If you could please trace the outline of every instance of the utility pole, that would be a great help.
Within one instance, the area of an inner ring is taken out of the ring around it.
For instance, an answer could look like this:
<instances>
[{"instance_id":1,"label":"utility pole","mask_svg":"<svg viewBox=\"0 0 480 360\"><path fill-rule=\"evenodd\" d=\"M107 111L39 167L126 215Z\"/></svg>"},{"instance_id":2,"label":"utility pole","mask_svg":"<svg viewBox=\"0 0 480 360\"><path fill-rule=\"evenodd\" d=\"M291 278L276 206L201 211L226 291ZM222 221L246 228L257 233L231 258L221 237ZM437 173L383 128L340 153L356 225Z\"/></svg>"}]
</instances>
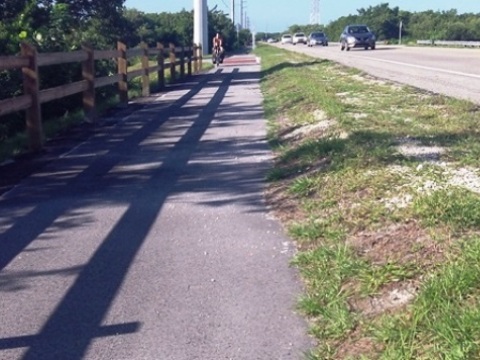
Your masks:
<instances>
[{"instance_id":1,"label":"utility pole","mask_svg":"<svg viewBox=\"0 0 480 360\"><path fill-rule=\"evenodd\" d=\"M202 47L203 56L209 53L208 30L208 13L207 0L194 0L194 44L203 46Z\"/></svg>"},{"instance_id":2,"label":"utility pole","mask_svg":"<svg viewBox=\"0 0 480 360\"><path fill-rule=\"evenodd\" d=\"M403 22L404 21L400 20L399 27L399 45L403 44L402 43L402 32Z\"/></svg>"},{"instance_id":3,"label":"utility pole","mask_svg":"<svg viewBox=\"0 0 480 360\"><path fill-rule=\"evenodd\" d=\"M240 25L241 29L245 28L245 18L246 16L245 11L245 7L244 2L245 4L246 0L240 0Z\"/></svg>"},{"instance_id":4,"label":"utility pole","mask_svg":"<svg viewBox=\"0 0 480 360\"><path fill-rule=\"evenodd\" d=\"M254 27L252 26L251 30L252 38L252 49L255 50L256 48L256 35Z\"/></svg>"},{"instance_id":5,"label":"utility pole","mask_svg":"<svg viewBox=\"0 0 480 360\"><path fill-rule=\"evenodd\" d=\"M313 25L319 25L320 23L320 0L312 0L310 18L310 24Z\"/></svg>"},{"instance_id":6,"label":"utility pole","mask_svg":"<svg viewBox=\"0 0 480 360\"><path fill-rule=\"evenodd\" d=\"M231 13L230 14L231 20L234 26L235 24L235 0L231 0L231 11L230 9Z\"/></svg>"}]
</instances>

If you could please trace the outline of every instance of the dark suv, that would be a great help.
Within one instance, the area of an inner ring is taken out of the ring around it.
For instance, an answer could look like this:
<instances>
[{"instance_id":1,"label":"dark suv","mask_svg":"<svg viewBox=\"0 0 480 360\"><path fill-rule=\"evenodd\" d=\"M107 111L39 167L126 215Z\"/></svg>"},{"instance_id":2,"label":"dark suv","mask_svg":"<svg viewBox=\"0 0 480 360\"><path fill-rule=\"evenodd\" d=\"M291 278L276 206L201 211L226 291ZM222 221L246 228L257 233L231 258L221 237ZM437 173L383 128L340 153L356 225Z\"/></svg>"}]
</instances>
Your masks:
<instances>
[{"instance_id":1,"label":"dark suv","mask_svg":"<svg viewBox=\"0 0 480 360\"><path fill-rule=\"evenodd\" d=\"M370 49L374 50L376 46L376 40L375 36L366 25L347 25L343 31L340 37L340 43L342 52L345 48L348 52L351 48L362 47L366 50Z\"/></svg>"}]
</instances>

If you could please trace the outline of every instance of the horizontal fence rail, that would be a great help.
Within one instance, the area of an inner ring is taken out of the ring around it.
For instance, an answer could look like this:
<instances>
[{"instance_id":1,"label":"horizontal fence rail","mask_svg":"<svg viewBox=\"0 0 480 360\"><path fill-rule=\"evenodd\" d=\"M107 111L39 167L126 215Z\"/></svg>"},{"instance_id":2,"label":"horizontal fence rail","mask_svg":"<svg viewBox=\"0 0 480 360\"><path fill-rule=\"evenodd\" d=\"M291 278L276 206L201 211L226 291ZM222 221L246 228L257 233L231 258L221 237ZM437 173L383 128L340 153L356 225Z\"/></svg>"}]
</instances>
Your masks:
<instances>
[{"instance_id":1,"label":"horizontal fence rail","mask_svg":"<svg viewBox=\"0 0 480 360\"><path fill-rule=\"evenodd\" d=\"M0 100L0 117L19 111L26 111L26 127L30 151L40 151L43 146L43 138L41 104L83 92L84 113L87 120L93 122L96 118L95 89L105 86L117 84L120 101L123 105L128 104L128 81L138 77L142 77L142 95L147 97L150 93L150 75L156 73L158 77L158 86L161 90L165 85L165 71L169 70L171 82L189 76L202 70L202 51L200 46L180 47L171 44L167 47L160 43L154 48L150 48L143 42L139 48L128 49L124 43L118 42L116 50L97 50L85 45L82 50L70 52L44 53L37 53L36 48L26 43L21 43L21 56L0 56L0 71L21 70L23 78L23 95ZM59 65L68 63L81 63L83 80L47 89L40 90L39 81L41 74L40 68L46 66ZM95 78L95 63L99 60L114 60L117 65L117 74ZM133 58L140 58L141 67L137 69L129 69L128 61ZM154 57L156 65L149 65Z\"/></svg>"},{"instance_id":2,"label":"horizontal fence rail","mask_svg":"<svg viewBox=\"0 0 480 360\"><path fill-rule=\"evenodd\" d=\"M420 45L430 45L447 46L468 47L473 47L475 48L480 47L480 41L459 41L437 40L417 40L417 44Z\"/></svg>"}]
</instances>

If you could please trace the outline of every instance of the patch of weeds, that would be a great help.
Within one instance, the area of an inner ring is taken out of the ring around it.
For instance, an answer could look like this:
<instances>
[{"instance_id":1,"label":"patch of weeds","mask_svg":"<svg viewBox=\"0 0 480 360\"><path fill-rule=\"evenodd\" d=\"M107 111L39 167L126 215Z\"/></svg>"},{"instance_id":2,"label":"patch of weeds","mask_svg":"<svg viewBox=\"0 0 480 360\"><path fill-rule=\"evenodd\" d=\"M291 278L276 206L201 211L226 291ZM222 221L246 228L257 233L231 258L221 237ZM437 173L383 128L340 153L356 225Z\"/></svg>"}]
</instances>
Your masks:
<instances>
[{"instance_id":1,"label":"patch of weeds","mask_svg":"<svg viewBox=\"0 0 480 360\"><path fill-rule=\"evenodd\" d=\"M306 164L300 165L302 164L296 164L294 165L275 168L269 171L267 175L267 181L278 181L294 177L295 175L299 175L303 173L304 171L308 166Z\"/></svg>"},{"instance_id":2,"label":"patch of weeds","mask_svg":"<svg viewBox=\"0 0 480 360\"><path fill-rule=\"evenodd\" d=\"M64 132L74 126L79 124L84 120L83 110L77 110L73 112L67 113L64 116L47 120L43 124L44 137L48 140ZM4 140L5 141L0 142L0 163L8 159L22 154L28 151L28 141L26 133L19 133L14 136Z\"/></svg>"},{"instance_id":3,"label":"patch of weeds","mask_svg":"<svg viewBox=\"0 0 480 360\"><path fill-rule=\"evenodd\" d=\"M352 207L344 209L344 216L347 228L353 233L366 230L379 228L390 222L390 219L394 218L394 214L382 204L375 200L365 200L355 203Z\"/></svg>"},{"instance_id":4,"label":"patch of weeds","mask_svg":"<svg viewBox=\"0 0 480 360\"><path fill-rule=\"evenodd\" d=\"M84 115L83 110L78 110L71 113L66 114L62 117L45 122L43 127L45 136L47 139L53 137L77 124L81 123L84 119Z\"/></svg>"},{"instance_id":5,"label":"patch of weeds","mask_svg":"<svg viewBox=\"0 0 480 360\"><path fill-rule=\"evenodd\" d=\"M292 183L289 188L289 190L291 193L296 195L300 197L307 197L317 188L318 184L318 178L314 177L310 177L304 176L305 177L296 178Z\"/></svg>"},{"instance_id":6,"label":"patch of weeds","mask_svg":"<svg viewBox=\"0 0 480 360\"><path fill-rule=\"evenodd\" d=\"M414 212L427 226L434 227L441 225L445 225L455 231L461 231L473 229L478 229L480 226L480 196L465 189L454 187L439 190L427 195L421 196L414 201Z\"/></svg>"},{"instance_id":7,"label":"patch of weeds","mask_svg":"<svg viewBox=\"0 0 480 360\"><path fill-rule=\"evenodd\" d=\"M325 219L316 219L302 223L295 223L289 226L289 231L290 235L301 242L305 243L322 242L326 241L338 243L345 239L345 231L341 228L337 226L340 221L338 215Z\"/></svg>"},{"instance_id":8,"label":"patch of weeds","mask_svg":"<svg viewBox=\"0 0 480 360\"><path fill-rule=\"evenodd\" d=\"M480 134L477 130L473 130L477 132L476 136L471 134L475 134L474 132L468 135L463 136L463 137L453 144L450 153L450 158L460 164L470 166L480 167L480 140L479 142ZM480 122L477 126L480 128Z\"/></svg>"},{"instance_id":9,"label":"patch of weeds","mask_svg":"<svg viewBox=\"0 0 480 360\"><path fill-rule=\"evenodd\" d=\"M355 326L355 316L349 311L346 299L349 294L343 291L342 287L346 279L354 275L363 264L358 262L351 250L343 244L334 244L320 247L315 250L299 254L292 263L299 267L309 284L309 291L300 302L299 306L313 321L312 333L321 339L339 339Z\"/></svg>"},{"instance_id":10,"label":"patch of weeds","mask_svg":"<svg viewBox=\"0 0 480 360\"><path fill-rule=\"evenodd\" d=\"M383 317L373 329L372 333L378 341L385 344L385 349L379 359L450 359L454 360L477 359L480 353L480 304L478 297L480 290L480 238L471 238L459 243L457 248L458 254L450 259L434 276L429 277L407 314L399 314L394 317Z\"/></svg>"},{"instance_id":11,"label":"patch of weeds","mask_svg":"<svg viewBox=\"0 0 480 360\"><path fill-rule=\"evenodd\" d=\"M266 179L271 182L278 181L286 177L287 177L288 172L284 169L280 168L272 168L268 173Z\"/></svg>"},{"instance_id":12,"label":"patch of weeds","mask_svg":"<svg viewBox=\"0 0 480 360\"><path fill-rule=\"evenodd\" d=\"M362 268L358 275L358 279L361 285L361 291L362 295L373 295L377 293L381 287L388 284L402 281L413 278L418 275L419 270L415 264L402 264L386 263L388 264L374 265Z\"/></svg>"},{"instance_id":13,"label":"patch of weeds","mask_svg":"<svg viewBox=\"0 0 480 360\"><path fill-rule=\"evenodd\" d=\"M320 173L321 180L317 180L318 184L315 195L321 198L315 203L317 207L309 206L308 213L313 213L320 217L325 210L334 206L341 215L342 224L351 231L358 231L372 227L384 226L389 222L395 222L405 210L387 207L388 201L394 202L388 198L399 193L397 189L408 184L408 180L399 173L383 168L368 171L346 168L342 170L330 173L326 176Z\"/></svg>"},{"instance_id":14,"label":"patch of weeds","mask_svg":"<svg viewBox=\"0 0 480 360\"><path fill-rule=\"evenodd\" d=\"M0 142L0 163L1 163L24 152L27 147L27 137L25 133L19 133L11 137Z\"/></svg>"},{"instance_id":15,"label":"patch of weeds","mask_svg":"<svg viewBox=\"0 0 480 360\"><path fill-rule=\"evenodd\" d=\"M307 141L307 142L294 149L291 149L284 154L281 159L282 163L286 163L294 161L299 161L307 165L319 159L325 157L330 156L335 153L341 153L345 148L345 141L341 139L331 139L325 140L321 140Z\"/></svg>"}]
</instances>

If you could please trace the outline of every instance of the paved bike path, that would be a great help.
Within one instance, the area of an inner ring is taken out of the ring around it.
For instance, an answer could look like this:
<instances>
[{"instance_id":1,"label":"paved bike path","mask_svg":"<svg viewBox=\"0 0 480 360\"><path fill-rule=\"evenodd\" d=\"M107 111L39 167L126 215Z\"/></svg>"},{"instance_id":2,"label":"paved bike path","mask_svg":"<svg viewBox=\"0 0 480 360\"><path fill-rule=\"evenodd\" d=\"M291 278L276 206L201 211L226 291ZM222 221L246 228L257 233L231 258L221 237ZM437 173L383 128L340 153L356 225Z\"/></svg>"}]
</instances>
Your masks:
<instances>
[{"instance_id":1,"label":"paved bike path","mask_svg":"<svg viewBox=\"0 0 480 360\"><path fill-rule=\"evenodd\" d=\"M288 266L294 249L276 221L269 216L263 196L265 176L271 165L271 155L265 138L266 134L259 83L259 65L236 66L232 64L194 77L190 83L175 86L163 95L146 99L131 115L110 120L91 138L28 178L0 198L0 359L112 359L116 360L269 359L301 359L312 344L304 321L294 311L301 288L296 272Z\"/></svg>"}]
</instances>

